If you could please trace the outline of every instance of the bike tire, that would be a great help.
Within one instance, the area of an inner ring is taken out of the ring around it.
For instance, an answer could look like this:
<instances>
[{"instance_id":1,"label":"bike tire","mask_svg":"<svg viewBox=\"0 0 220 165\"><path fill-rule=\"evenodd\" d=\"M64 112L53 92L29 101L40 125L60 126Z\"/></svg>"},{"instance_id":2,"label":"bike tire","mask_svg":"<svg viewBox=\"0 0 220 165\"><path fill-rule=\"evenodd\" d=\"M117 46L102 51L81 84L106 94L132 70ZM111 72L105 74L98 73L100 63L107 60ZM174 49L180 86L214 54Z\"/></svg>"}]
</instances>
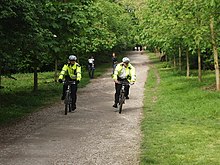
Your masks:
<instances>
[{"instance_id":1,"label":"bike tire","mask_svg":"<svg viewBox=\"0 0 220 165\"><path fill-rule=\"evenodd\" d=\"M121 114L122 110L122 105L124 104L120 103L119 106L119 114Z\"/></svg>"},{"instance_id":2,"label":"bike tire","mask_svg":"<svg viewBox=\"0 0 220 165\"><path fill-rule=\"evenodd\" d=\"M69 112L73 111L72 110L72 99L70 95L69 97Z\"/></svg>"},{"instance_id":3,"label":"bike tire","mask_svg":"<svg viewBox=\"0 0 220 165\"><path fill-rule=\"evenodd\" d=\"M70 105L69 102L69 97L70 97L68 92L67 91L64 102L65 104L65 114L66 116L69 108L70 108L69 105Z\"/></svg>"},{"instance_id":4,"label":"bike tire","mask_svg":"<svg viewBox=\"0 0 220 165\"><path fill-rule=\"evenodd\" d=\"M65 115L67 115L68 108L68 104L65 103Z\"/></svg>"},{"instance_id":5,"label":"bike tire","mask_svg":"<svg viewBox=\"0 0 220 165\"><path fill-rule=\"evenodd\" d=\"M119 114L121 114L123 105L124 103L124 93L122 93L120 97L119 106Z\"/></svg>"}]
</instances>

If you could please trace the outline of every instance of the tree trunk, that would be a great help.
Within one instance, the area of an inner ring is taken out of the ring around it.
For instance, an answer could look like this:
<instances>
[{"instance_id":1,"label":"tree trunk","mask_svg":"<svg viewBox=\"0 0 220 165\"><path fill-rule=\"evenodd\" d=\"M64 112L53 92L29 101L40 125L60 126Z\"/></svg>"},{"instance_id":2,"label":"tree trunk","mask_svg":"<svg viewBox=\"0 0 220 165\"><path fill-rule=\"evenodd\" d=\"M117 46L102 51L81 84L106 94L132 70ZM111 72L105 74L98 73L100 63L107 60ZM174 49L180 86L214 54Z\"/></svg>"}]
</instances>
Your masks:
<instances>
[{"instance_id":1,"label":"tree trunk","mask_svg":"<svg viewBox=\"0 0 220 165\"><path fill-rule=\"evenodd\" d=\"M156 58L157 56L157 50L155 46L154 50Z\"/></svg>"},{"instance_id":2,"label":"tree trunk","mask_svg":"<svg viewBox=\"0 0 220 165\"><path fill-rule=\"evenodd\" d=\"M181 72L182 68L182 64L181 55L182 57L181 47L179 45L179 69Z\"/></svg>"},{"instance_id":3,"label":"tree trunk","mask_svg":"<svg viewBox=\"0 0 220 165\"><path fill-rule=\"evenodd\" d=\"M187 46L186 53L186 57L187 69L187 73L186 77L189 78L190 72L189 58L189 48Z\"/></svg>"},{"instance_id":4,"label":"tree trunk","mask_svg":"<svg viewBox=\"0 0 220 165\"><path fill-rule=\"evenodd\" d=\"M160 48L158 49L159 59L161 59L161 55Z\"/></svg>"},{"instance_id":5,"label":"tree trunk","mask_svg":"<svg viewBox=\"0 0 220 165\"><path fill-rule=\"evenodd\" d=\"M175 69L176 67L176 58L174 54L173 65Z\"/></svg>"},{"instance_id":6,"label":"tree trunk","mask_svg":"<svg viewBox=\"0 0 220 165\"><path fill-rule=\"evenodd\" d=\"M217 45L215 40L214 25L214 19L211 15L210 21L210 25L211 37L211 42L213 47L214 59L215 70L216 80L216 90L219 91L220 89L220 85L219 70L218 55Z\"/></svg>"},{"instance_id":7,"label":"tree trunk","mask_svg":"<svg viewBox=\"0 0 220 165\"><path fill-rule=\"evenodd\" d=\"M157 50L159 49L155 47L155 56L159 58L160 60L160 50Z\"/></svg>"},{"instance_id":8,"label":"tree trunk","mask_svg":"<svg viewBox=\"0 0 220 165\"><path fill-rule=\"evenodd\" d=\"M201 68L201 50L202 49L198 48L198 79L200 83L202 79Z\"/></svg>"},{"instance_id":9,"label":"tree trunk","mask_svg":"<svg viewBox=\"0 0 220 165\"><path fill-rule=\"evenodd\" d=\"M56 57L55 62L55 67L54 80L56 83L58 80L58 61Z\"/></svg>"},{"instance_id":10,"label":"tree trunk","mask_svg":"<svg viewBox=\"0 0 220 165\"><path fill-rule=\"evenodd\" d=\"M168 54L167 56L165 51L165 54L166 62L168 62Z\"/></svg>"},{"instance_id":11,"label":"tree trunk","mask_svg":"<svg viewBox=\"0 0 220 165\"><path fill-rule=\"evenodd\" d=\"M1 66L2 66L0 62L0 90L1 88L2 80L2 76L1 72L2 68Z\"/></svg>"},{"instance_id":12,"label":"tree trunk","mask_svg":"<svg viewBox=\"0 0 220 165\"><path fill-rule=\"evenodd\" d=\"M34 90L32 91L36 92L38 89L38 79L37 66L34 66Z\"/></svg>"},{"instance_id":13,"label":"tree trunk","mask_svg":"<svg viewBox=\"0 0 220 165\"><path fill-rule=\"evenodd\" d=\"M2 72L1 74L2 68L2 64L0 60L0 87L1 89L2 79Z\"/></svg>"}]
</instances>

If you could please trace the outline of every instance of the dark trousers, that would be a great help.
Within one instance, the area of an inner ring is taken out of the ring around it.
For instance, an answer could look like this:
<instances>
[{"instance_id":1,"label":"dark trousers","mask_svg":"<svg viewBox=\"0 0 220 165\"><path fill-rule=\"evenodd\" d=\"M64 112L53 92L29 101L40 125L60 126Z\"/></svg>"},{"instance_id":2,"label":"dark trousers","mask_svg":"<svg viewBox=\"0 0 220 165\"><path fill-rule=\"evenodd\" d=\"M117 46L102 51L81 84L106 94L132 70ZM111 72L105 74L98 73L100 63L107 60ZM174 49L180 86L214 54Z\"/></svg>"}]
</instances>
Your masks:
<instances>
[{"instance_id":1,"label":"dark trousers","mask_svg":"<svg viewBox=\"0 0 220 165\"><path fill-rule=\"evenodd\" d=\"M89 68L88 73L89 71L89 76L90 78L94 78L94 68Z\"/></svg>"},{"instance_id":2,"label":"dark trousers","mask_svg":"<svg viewBox=\"0 0 220 165\"><path fill-rule=\"evenodd\" d=\"M76 95L77 91L77 84L71 84L71 89L72 103L72 107L75 108L76 108L76 107L77 93ZM67 86L65 83L63 86L63 96L65 97L66 92L67 88Z\"/></svg>"},{"instance_id":3,"label":"dark trousers","mask_svg":"<svg viewBox=\"0 0 220 165\"><path fill-rule=\"evenodd\" d=\"M115 83L115 92L116 90L115 95L115 102L116 104L119 103L119 99L120 91L122 87L122 84ZM125 88L125 96L126 98L129 94L129 90L130 86L128 85L126 85Z\"/></svg>"},{"instance_id":4,"label":"dark trousers","mask_svg":"<svg viewBox=\"0 0 220 165\"><path fill-rule=\"evenodd\" d=\"M118 64L113 64L112 66L113 70L113 75L114 73L114 71L117 65Z\"/></svg>"},{"instance_id":5,"label":"dark trousers","mask_svg":"<svg viewBox=\"0 0 220 165\"><path fill-rule=\"evenodd\" d=\"M95 68L91 65L88 65L88 70L89 76L90 78L94 78L94 72Z\"/></svg>"}]
</instances>

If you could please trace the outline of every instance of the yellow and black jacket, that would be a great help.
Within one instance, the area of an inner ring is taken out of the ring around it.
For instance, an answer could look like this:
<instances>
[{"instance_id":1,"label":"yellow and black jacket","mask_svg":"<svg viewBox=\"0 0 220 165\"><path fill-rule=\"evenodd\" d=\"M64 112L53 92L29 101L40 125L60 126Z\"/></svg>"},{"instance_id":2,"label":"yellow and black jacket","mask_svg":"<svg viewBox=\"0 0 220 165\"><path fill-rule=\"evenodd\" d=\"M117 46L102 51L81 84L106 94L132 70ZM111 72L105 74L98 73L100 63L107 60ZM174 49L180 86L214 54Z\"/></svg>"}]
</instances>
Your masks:
<instances>
[{"instance_id":1,"label":"yellow and black jacket","mask_svg":"<svg viewBox=\"0 0 220 165\"><path fill-rule=\"evenodd\" d=\"M61 73L60 71L59 79L70 78L70 80L75 80L80 81L81 79L81 66L77 63L73 64L75 65L67 64L66 63L63 67Z\"/></svg>"},{"instance_id":2,"label":"yellow and black jacket","mask_svg":"<svg viewBox=\"0 0 220 165\"><path fill-rule=\"evenodd\" d=\"M135 82L136 80L136 72L134 67L129 63L127 67L125 67L123 63L119 63L116 67L113 75L113 79L115 80L119 80L126 79L130 82Z\"/></svg>"}]
</instances>

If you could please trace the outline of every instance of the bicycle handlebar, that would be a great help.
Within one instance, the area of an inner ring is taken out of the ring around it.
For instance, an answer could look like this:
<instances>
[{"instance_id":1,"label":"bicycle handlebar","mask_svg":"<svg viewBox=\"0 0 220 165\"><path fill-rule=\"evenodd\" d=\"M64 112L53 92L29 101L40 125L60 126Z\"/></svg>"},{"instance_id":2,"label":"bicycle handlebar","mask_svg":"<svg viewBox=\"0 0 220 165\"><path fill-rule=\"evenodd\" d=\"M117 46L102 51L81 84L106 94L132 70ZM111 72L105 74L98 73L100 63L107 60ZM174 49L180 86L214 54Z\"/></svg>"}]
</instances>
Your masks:
<instances>
[{"instance_id":1,"label":"bicycle handlebar","mask_svg":"<svg viewBox=\"0 0 220 165\"><path fill-rule=\"evenodd\" d=\"M76 81L65 81L64 79L63 83L68 85L72 84L76 84Z\"/></svg>"},{"instance_id":2,"label":"bicycle handlebar","mask_svg":"<svg viewBox=\"0 0 220 165\"><path fill-rule=\"evenodd\" d=\"M135 83L130 83L127 81L119 81L119 84L126 85L133 85Z\"/></svg>"}]
</instances>

